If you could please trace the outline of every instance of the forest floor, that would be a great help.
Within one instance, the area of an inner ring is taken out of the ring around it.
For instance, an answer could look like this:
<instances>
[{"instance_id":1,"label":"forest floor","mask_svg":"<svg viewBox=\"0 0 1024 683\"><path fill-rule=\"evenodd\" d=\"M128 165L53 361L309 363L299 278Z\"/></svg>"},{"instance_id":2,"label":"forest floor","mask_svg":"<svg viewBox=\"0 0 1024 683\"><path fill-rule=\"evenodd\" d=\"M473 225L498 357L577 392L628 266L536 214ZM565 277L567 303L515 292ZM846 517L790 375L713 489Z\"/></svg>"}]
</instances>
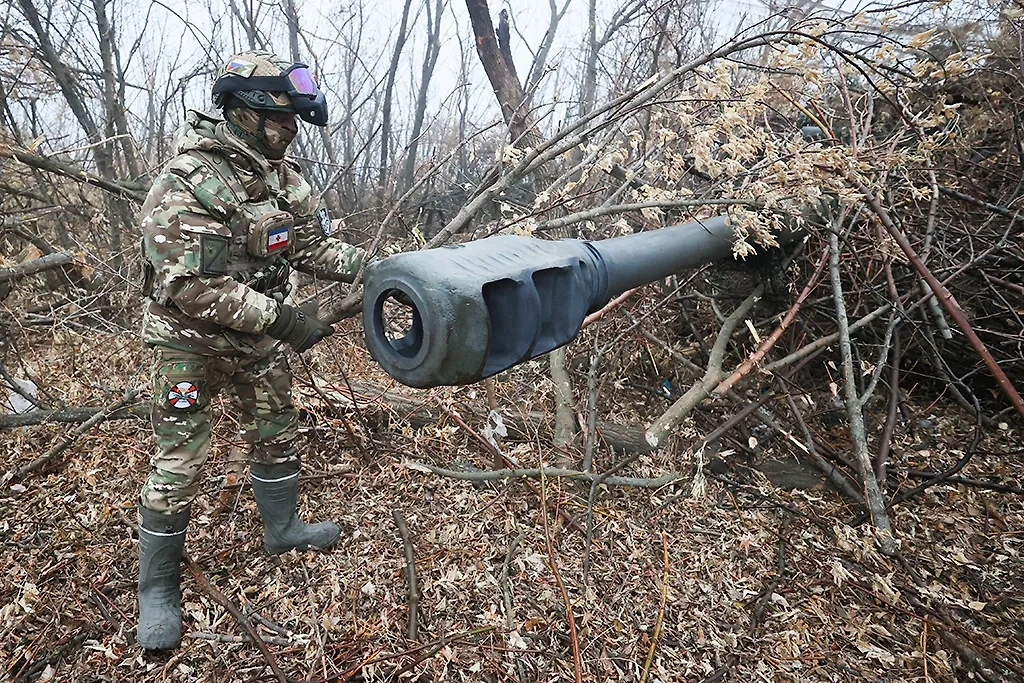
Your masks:
<instances>
[{"instance_id":1,"label":"forest floor","mask_svg":"<svg viewBox=\"0 0 1024 683\"><path fill-rule=\"evenodd\" d=\"M388 425L333 406L310 383L344 392L343 367L354 381L391 386L357 342L354 322L296 369L296 401L303 410L304 479L300 504L304 518L337 520L343 537L334 551L265 555L256 508L246 485L224 486L234 424L229 404L218 403L214 444L185 548L204 578L247 616L287 681L863 681L1024 680L1024 501L1020 490L1000 492L963 484L940 484L893 510L901 557L881 556L869 525L847 526L856 511L831 489L781 490L745 466L703 474L704 454L658 452L641 457L623 473L639 478L679 471L685 479L660 489L600 487L593 508L593 539L587 542L587 488L568 480L501 481L487 487L426 473L410 461L449 467L459 460L486 469L492 457L467 428L482 431L480 422L459 424L463 406L486 406L481 387L408 393L416 400L450 411L446 419L415 431L396 414ZM42 472L3 483L0 500L0 681L280 681L242 627L187 568L183 572L185 643L174 653L147 655L134 643L136 560L135 502L153 443L146 420L106 421L84 435ZM56 387L82 387L63 399L70 405L100 405L128 387L144 385L148 358L133 337L65 333L24 355L25 364ZM898 429L891 458L893 472L946 469L962 454L974 435L973 419L944 403L916 407L931 429L913 437ZM960 477L1024 485L1021 429L1012 424L988 431ZM58 443L74 426L46 424L0 433L3 472L23 465ZM498 382L498 404L508 411L541 407L551 393L541 365L528 363L511 382ZM408 638L409 601L404 543L396 525L395 510L408 526L420 595L416 638ZM525 468L552 464L551 447L540 437L536 442L502 444ZM629 415L630 407L610 406L602 419ZM615 460L603 448L595 456L599 471ZM679 442L699 435L685 427Z\"/></svg>"}]
</instances>

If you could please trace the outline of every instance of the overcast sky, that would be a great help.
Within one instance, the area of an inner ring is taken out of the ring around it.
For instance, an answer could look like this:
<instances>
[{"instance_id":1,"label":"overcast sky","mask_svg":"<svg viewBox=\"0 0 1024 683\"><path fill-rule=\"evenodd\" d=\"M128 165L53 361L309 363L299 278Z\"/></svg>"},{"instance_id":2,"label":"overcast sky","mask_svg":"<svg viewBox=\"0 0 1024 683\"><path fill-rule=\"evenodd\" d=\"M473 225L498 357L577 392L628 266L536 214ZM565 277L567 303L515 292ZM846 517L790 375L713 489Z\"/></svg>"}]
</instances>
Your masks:
<instances>
[{"instance_id":1,"label":"overcast sky","mask_svg":"<svg viewBox=\"0 0 1024 683\"><path fill-rule=\"evenodd\" d=\"M185 102L188 107L209 108L210 75L192 75L205 61L222 60L230 53L245 47L245 36L237 28L227 29L233 23L228 0L210 0L206 5L189 0L163 0L144 14L126 0L114 0L113 11L118 14L122 45L128 46L144 31L145 61L163 77L177 79L193 76L194 82L187 90ZM449 0L442 24L442 49L431 87L432 112L436 113L460 84L460 34L464 49L469 51L470 83L477 110L490 108L496 117L498 113L471 40L469 19L464 0ZM328 88L338 87L342 48L334 43L340 26L359 10L356 3L298 0L303 30L313 50L303 49L305 59L317 65ZM367 1L361 22L365 28L364 48L360 55L376 73L383 75L404 6L401 0ZM524 79L532 61L531 49L538 47L549 24L548 2L533 0L518 4L491 2L491 12L496 25L499 10L509 8L516 30L512 34L513 54L520 77ZM578 69L585 41L587 0L571 0L548 63L566 83ZM396 88L398 98L409 98L413 79L417 81L424 48L426 18L418 0L413 0L410 34ZM714 0L721 31L731 33L742 19L762 18L767 12L760 0ZM257 4L261 25L269 34L278 53L288 53L282 15L276 4ZM614 0L598 0L599 27L620 4ZM143 80L143 60L135 57L132 66L133 79Z\"/></svg>"},{"instance_id":2,"label":"overcast sky","mask_svg":"<svg viewBox=\"0 0 1024 683\"><path fill-rule=\"evenodd\" d=\"M153 118L146 108L149 91L158 92L158 99L173 94L167 106L167 127L173 128L183 115L183 108L210 109L210 90L216 69L229 55L247 47L245 35L230 11L232 1L245 13L247 6L257 13L258 25L279 54L288 54L286 27L280 1L258 0L111 0L107 6L115 24L130 88L125 92L129 110L141 121ZM302 57L315 67L325 90L336 93L344 86L343 64L351 58L350 39L338 38L363 28L358 69L371 72L378 83L386 73L403 5L402 0L366 0L361 8L358 0L297 0L305 42L301 48ZM468 70L467 84L474 128L499 118L499 112L475 50L465 0L448 0L443 16L440 58L431 83L427 121L452 121L463 83L461 62L465 53ZM585 55L587 0L571 0L547 63L549 74L537 102L573 100L577 95L581 62ZM95 52L96 37L89 5L78 0L53 0L52 25L55 29L55 42L73 65L81 57L91 71L101 70ZM490 10L496 24L499 10L508 8L513 19L512 49L519 77L525 79L532 60L531 50L539 45L549 24L548 0L531 0L517 4L492 0ZM425 23L422 0L413 0L409 42L404 50L395 90L396 129L401 131L411 118L411 99L418 85L425 46ZM713 18L719 43L770 14L763 0L709 0L707 14ZM597 0L599 32L624 0ZM69 119L58 96L43 116ZM870 0L832 0L846 11L854 11ZM329 103L334 121L343 103L335 96ZM55 124L47 129L68 131L75 126ZM615 59L614 50L605 50L602 59ZM976 0L955 0L948 6L963 5ZM73 134L66 139L69 146L77 143ZM78 42L90 47L78 51ZM18 13L8 4L8 12Z\"/></svg>"}]
</instances>

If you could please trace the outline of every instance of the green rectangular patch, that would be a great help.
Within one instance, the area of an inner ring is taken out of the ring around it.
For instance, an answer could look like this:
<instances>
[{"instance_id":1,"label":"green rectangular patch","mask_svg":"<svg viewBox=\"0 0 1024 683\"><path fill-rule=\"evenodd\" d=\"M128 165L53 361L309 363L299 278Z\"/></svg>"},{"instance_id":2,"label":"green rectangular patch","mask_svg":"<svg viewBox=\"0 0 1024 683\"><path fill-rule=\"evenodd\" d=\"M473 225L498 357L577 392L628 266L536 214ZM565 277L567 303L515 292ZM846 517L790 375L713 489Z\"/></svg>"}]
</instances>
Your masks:
<instances>
[{"instance_id":1,"label":"green rectangular patch","mask_svg":"<svg viewBox=\"0 0 1024 683\"><path fill-rule=\"evenodd\" d=\"M225 275L227 273L229 249L229 240L221 236L203 233L200 237L201 253L201 262L200 266L202 275L209 276Z\"/></svg>"}]
</instances>

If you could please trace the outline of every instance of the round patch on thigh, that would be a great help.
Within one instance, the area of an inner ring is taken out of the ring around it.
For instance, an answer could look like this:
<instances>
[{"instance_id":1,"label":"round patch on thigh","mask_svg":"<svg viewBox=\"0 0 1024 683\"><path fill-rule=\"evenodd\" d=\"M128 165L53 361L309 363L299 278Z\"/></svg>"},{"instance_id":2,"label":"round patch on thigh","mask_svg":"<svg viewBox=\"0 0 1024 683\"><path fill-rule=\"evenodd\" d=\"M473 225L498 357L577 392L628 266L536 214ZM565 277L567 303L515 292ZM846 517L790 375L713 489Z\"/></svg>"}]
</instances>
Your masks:
<instances>
[{"instance_id":1,"label":"round patch on thigh","mask_svg":"<svg viewBox=\"0 0 1024 683\"><path fill-rule=\"evenodd\" d=\"M179 381L170 388L167 393L167 401L172 408L179 409L189 409L194 407L198 401L199 397L199 389L197 385L190 381Z\"/></svg>"}]
</instances>

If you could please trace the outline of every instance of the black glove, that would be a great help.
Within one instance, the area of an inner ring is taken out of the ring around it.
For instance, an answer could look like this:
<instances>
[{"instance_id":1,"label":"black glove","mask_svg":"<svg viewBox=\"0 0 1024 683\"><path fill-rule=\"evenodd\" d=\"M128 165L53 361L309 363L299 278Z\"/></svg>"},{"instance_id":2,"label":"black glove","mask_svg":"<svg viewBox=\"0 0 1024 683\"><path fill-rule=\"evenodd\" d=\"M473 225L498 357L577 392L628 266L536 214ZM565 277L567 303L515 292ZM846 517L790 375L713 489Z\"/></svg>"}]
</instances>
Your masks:
<instances>
[{"instance_id":1,"label":"black glove","mask_svg":"<svg viewBox=\"0 0 1024 683\"><path fill-rule=\"evenodd\" d=\"M414 308L415 306L411 297L402 290L394 289L389 296L402 305L407 307Z\"/></svg>"},{"instance_id":2,"label":"black glove","mask_svg":"<svg viewBox=\"0 0 1024 683\"><path fill-rule=\"evenodd\" d=\"M334 328L330 325L319 320L316 316L315 310L308 311L285 304L280 304L278 316L274 323L267 328L266 334L273 338L287 342L296 352L301 353L334 332Z\"/></svg>"}]
</instances>

